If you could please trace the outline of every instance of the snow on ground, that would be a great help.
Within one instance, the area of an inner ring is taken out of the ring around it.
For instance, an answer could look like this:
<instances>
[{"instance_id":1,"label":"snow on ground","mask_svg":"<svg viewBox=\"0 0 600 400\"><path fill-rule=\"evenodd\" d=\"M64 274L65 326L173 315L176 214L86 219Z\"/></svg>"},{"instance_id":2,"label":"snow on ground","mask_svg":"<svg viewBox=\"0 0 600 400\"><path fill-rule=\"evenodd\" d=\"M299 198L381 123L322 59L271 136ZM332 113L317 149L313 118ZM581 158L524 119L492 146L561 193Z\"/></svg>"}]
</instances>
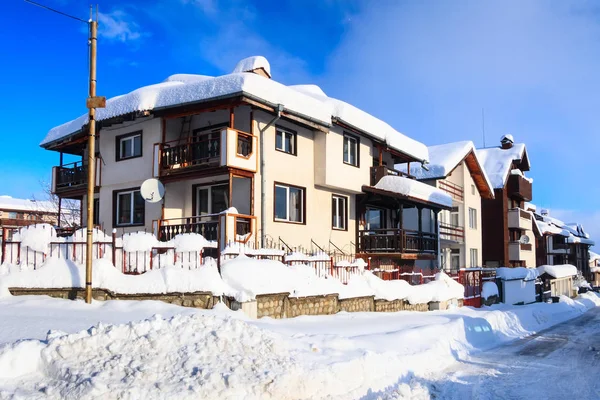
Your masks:
<instances>
[{"instance_id":1,"label":"snow on ground","mask_svg":"<svg viewBox=\"0 0 600 400\"><path fill-rule=\"evenodd\" d=\"M307 316L284 320L263 319L256 321L246 320L241 313L228 311L220 307L212 311L192 310L154 302L116 301L87 305L77 302L39 297L12 297L0 299L0 318L9 328L0 332L0 367L0 398L11 396L33 398L120 398L143 399L166 398L329 399L375 398L400 393L428 395L430 388L409 386L412 380L454 366L456 360L539 331L576 316L599 304L600 300L595 294L587 293L576 300L565 298L558 304L539 303L526 306L496 306L479 310L467 308L436 312L360 313L341 313L330 316ZM155 310L168 318L158 316L137 322ZM82 331L93 320L101 323Z\"/></svg>"}]
</instances>

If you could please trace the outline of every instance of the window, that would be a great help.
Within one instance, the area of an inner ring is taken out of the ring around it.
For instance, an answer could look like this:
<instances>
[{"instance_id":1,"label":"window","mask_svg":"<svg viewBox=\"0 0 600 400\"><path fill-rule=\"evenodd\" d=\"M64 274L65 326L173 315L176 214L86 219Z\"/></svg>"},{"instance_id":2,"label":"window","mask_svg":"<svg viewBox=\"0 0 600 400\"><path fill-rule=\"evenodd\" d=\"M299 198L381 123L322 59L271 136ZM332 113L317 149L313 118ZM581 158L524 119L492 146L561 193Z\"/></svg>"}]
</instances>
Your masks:
<instances>
[{"instance_id":1,"label":"window","mask_svg":"<svg viewBox=\"0 0 600 400\"><path fill-rule=\"evenodd\" d=\"M473 268L477 267L478 261L478 250L476 249L470 249L470 267Z\"/></svg>"},{"instance_id":2,"label":"window","mask_svg":"<svg viewBox=\"0 0 600 400\"><path fill-rule=\"evenodd\" d=\"M347 205L348 199L344 196L332 195L332 228L339 230L347 230Z\"/></svg>"},{"instance_id":3,"label":"window","mask_svg":"<svg viewBox=\"0 0 600 400\"><path fill-rule=\"evenodd\" d=\"M343 163L359 167L359 157L358 150L359 140L357 137L351 136L347 134L344 134L343 143Z\"/></svg>"},{"instance_id":4,"label":"window","mask_svg":"<svg viewBox=\"0 0 600 400\"><path fill-rule=\"evenodd\" d=\"M453 208L450 214L450 225L454 227L459 227L459 213L457 208Z\"/></svg>"},{"instance_id":5,"label":"window","mask_svg":"<svg viewBox=\"0 0 600 400\"><path fill-rule=\"evenodd\" d=\"M305 190L302 188L279 184L275 184L275 210L274 218L276 221L280 221L300 223L304 223L304 211L305 213L304 196Z\"/></svg>"},{"instance_id":6,"label":"window","mask_svg":"<svg viewBox=\"0 0 600 400\"><path fill-rule=\"evenodd\" d=\"M371 230L382 229L384 225L383 221L385 217L384 215L384 211L380 209L372 208L367 208L365 215L366 230Z\"/></svg>"},{"instance_id":7,"label":"window","mask_svg":"<svg viewBox=\"0 0 600 400\"><path fill-rule=\"evenodd\" d=\"M116 161L119 161L132 158L141 157L142 155L142 134L141 130L136 132L116 137Z\"/></svg>"},{"instance_id":8,"label":"window","mask_svg":"<svg viewBox=\"0 0 600 400\"><path fill-rule=\"evenodd\" d=\"M477 214L476 209L472 208L469 208L469 228L476 229L477 229Z\"/></svg>"},{"instance_id":9,"label":"window","mask_svg":"<svg viewBox=\"0 0 600 400\"><path fill-rule=\"evenodd\" d=\"M276 150L284 152L292 155L296 155L296 149L297 133L277 127L276 132L276 142L275 144Z\"/></svg>"},{"instance_id":10,"label":"window","mask_svg":"<svg viewBox=\"0 0 600 400\"><path fill-rule=\"evenodd\" d=\"M196 212L195 216L199 216L219 213L228 209L229 207L229 185L226 183L217 185L198 187L196 189L196 196L195 200L196 204Z\"/></svg>"},{"instance_id":11,"label":"window","mask_svg":"<svg viewBox=\"0 0 600 400\"><path fill-rule=\"evenodd\" d=\"M93 208L94 206L93 213L93 224L96 226L100 225L99 224L99 199L97 198L95 198L93 202Z\"/></svg>"},{"instance_id":12,"label":"window","mask_svg":"<svg viewBox=\"0 0 600 400\"><path fill-rule=\"evenodd\" d=\"M17 217L17 213L15 212L8 212L8 218L12 219L16 219Z\"/></svg>"},{"instance_id":13,"label":"window","mask_svg":"<svg viewBox=\"0 0 600 400\"><path fill-rule=\"evenodd\" d=\"M239 156L248 157L251 155L252 151L252 136L249 136L238 132L237 135L237 153Z\"/></svg>"},{"instance_id":14,"label":"window","mask_svg":"<svg viewBox=\"0 0 600 400\"><path fill-rule=\"evenodd\" d=\"M126 190L124 191L115 191L115 217L117 226L138 225L144 225L145 202L141 195L139 190Z\"/></svg>"},{"instance_id":15,"label":"window","mask_svg":"<svg viewBox=\"0 0 600 400\"><path fill-rule=\"evenodd\" d=\"M476 190L475 185L472 184L471 187L471 194L474 195L476 194Z\"/></svg>"}]
</instances>

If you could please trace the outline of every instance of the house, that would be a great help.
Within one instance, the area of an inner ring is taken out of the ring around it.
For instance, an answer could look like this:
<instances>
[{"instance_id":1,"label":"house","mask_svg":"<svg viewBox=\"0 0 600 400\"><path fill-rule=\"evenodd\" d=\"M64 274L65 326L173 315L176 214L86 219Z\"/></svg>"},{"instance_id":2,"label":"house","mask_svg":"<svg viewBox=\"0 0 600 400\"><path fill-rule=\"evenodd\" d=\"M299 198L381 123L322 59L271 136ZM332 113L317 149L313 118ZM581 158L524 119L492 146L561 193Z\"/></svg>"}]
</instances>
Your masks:
<instances>
[{"instance_id":1,"label":"house","mask_svg":"<svg viewBox=\"0 0 600 400\"><path fill-rule=\"evenodd\" d=\"M494 189L494 198L490 199L482 198L483 256L483 264L488 267L511 266L536 267L536 262L532 215L524 209L526 202L532 201L532 180L524 175L529 170L530 164L525 144L515 143L512 135L504 135L501 139L501 147L486 148L477 150L477 155L481 161Z\"/></svg>"},{"instance_id":2,"label":"house","mask_svg":"<svg viewBox=\"0 0 600 400\"><path fill-rule=\"evenodd\" d=\"M590 236L584 231L583 226L577 223L565 223L558 219L551 217L548 209L542 209L539 214L534 212L534 224L536 236L536 245L537 261L538 265L560 265L567 264L574 265L583 275L588 280L592 280L592 276L590 267L591 253L588 249L594 245L594 241L590 239Z\"/></svg>"},{"instance_id":3,"label":"house","mask_svg":"<svg viewBox=\"0 0 600 400\"><path fill-rule=\"evenodd\" d=\"M429 163L426 170L417 163L396 165L397 169L408 172L419 180L443 191L450 195L452 199L452 209L440 212L439 219L441 268L449 272L456 272L459 268L472 267L482 267L482 261L481 198L493 199L494 191L477 155L473 142L469 141L464 141L428 147L429 155Z\"/></svg>"},{"instance_id":4,"label":"house","mask_svg":"<svg viewBox=\"0 0 600 400\"><path fill-rule=\"evenodd\" d=\"M94 223L108 230L115 228L118 234L140 230L153 231L160 240L168 240L178 233L197 232L224 245L232 241L291 249L298 247L324 249L335 248L367 258L383 258L412 264L419 259L436 260L438 251L437 214L451 207L451 200L446 194L389 167L402 162L425 163L429 157L426 146L402 134L384 122L349 104L326 95L319 87L312 85L286 86L272 79L269 62L264 57L251 57L240 62L231 74L216 77L180 74L171 76L164 81L108 100L105 108L97 111L98 125ZM41 144L44 149L83 157L78 163L53 167L53 189L57 196L85 200L87 115L50 130ZM140 193L140 186L147 178L158 178L165 187L164 199L154 203L145 202ZM405 214L416 215L416 222L410 225L403 223Z\"/></svg>"},{"instance_id":5,"label":"house","mask_svg":"<svg viewBox=\"0 0 600 400\"><path fill-rule=\"evenodd\" d=\"M19 228L25 226L40 223L47 223L53 225L57 225L58 215L56 207L52 202L13 198L9 196L0 196L0 231L4 231L6 227L9 231L8 235L10 236L13 229Z\"/></svg>"}]
</instances>

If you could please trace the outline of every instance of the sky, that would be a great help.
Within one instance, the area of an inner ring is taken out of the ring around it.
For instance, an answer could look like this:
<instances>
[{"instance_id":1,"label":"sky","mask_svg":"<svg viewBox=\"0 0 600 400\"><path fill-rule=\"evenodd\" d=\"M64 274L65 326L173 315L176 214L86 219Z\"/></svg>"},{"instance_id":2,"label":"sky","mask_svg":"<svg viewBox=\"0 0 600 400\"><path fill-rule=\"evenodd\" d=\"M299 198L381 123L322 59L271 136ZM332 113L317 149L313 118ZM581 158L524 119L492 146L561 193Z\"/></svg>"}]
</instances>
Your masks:
<instances>
[{"instance_id":1,"label":"sky","mask_svg":"<svg viewBox=\"0 0 600 400\"><path fill-rule=\"evenodd\" d=\"M600 221L598 173L600 141L597 132L600 120L600 3L581 0L429 1L305 0L254 1L246 0L108 0L100 1L100 37L98 43L98 95L114 96L163 80L173 73L229 74L238 60L251 55L263 55L270 61L273 78L286 84L316 83L329 95L351 103L388 122L403 133L428 145L471 139L479 147L498 145L501 134L511 133L517 142L527 143L533 181L533 203L549 210L554 217L581 222L594 236L600 238ZM17 197L41 196L41 181L50 181L51 167L59 162L58 153L42 150L38 145L49 129L85 113L88 74L86 25L19 0L4 0L0 14L0 163L0 193ZM46 5L87 20L90 2L79 0L39 0Z\"/></svg>"}]
</instances>

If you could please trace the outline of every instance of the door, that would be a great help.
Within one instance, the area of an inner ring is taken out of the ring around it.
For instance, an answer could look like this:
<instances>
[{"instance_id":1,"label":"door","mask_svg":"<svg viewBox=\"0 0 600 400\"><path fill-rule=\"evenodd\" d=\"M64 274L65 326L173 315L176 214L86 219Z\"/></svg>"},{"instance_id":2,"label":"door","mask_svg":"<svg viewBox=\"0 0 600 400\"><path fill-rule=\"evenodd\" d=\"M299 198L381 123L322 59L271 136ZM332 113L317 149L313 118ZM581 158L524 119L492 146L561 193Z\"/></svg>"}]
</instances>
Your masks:
<instances>
[{"instance_id":1,"label":"door","mask_svg":"<svg viewBox=\"0 0 600 400\"><path fill-rule=\"evenodd\" d=\"M200 216L219 213L229 208L229 189L228 184L220 184L217 185L197 187L196 192L196 216Z\"/></svg>"}]
</instances>

